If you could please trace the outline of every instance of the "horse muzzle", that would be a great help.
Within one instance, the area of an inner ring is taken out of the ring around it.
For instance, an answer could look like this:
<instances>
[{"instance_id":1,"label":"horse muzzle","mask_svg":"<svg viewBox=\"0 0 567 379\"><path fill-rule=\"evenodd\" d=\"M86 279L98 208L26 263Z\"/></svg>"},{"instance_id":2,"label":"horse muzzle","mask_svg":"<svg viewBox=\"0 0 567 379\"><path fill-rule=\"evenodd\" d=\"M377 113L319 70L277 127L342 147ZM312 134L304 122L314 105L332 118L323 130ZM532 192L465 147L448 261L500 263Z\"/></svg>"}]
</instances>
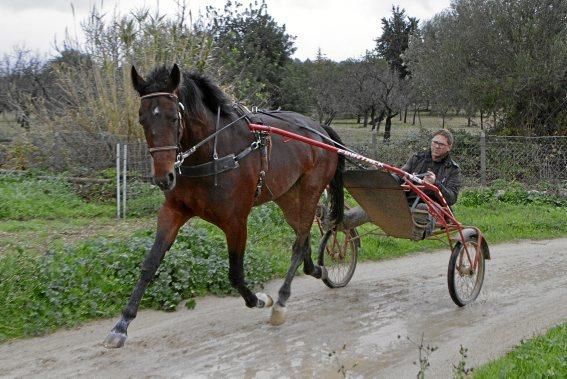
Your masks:
<instances>
[{"instance_id":1,"label":"horse muzzle","mask_svg":"<svg viewBox=\"0 0 567 379\"><path fill-rule=\"evenodd\" d=\"M164 176L156 177L158 176L153 176L153 183L159 187L162 191L166 191L170 190L174 188L176 183L176 176L174 172L169 172Z\"/></svg>"}]
</instances>

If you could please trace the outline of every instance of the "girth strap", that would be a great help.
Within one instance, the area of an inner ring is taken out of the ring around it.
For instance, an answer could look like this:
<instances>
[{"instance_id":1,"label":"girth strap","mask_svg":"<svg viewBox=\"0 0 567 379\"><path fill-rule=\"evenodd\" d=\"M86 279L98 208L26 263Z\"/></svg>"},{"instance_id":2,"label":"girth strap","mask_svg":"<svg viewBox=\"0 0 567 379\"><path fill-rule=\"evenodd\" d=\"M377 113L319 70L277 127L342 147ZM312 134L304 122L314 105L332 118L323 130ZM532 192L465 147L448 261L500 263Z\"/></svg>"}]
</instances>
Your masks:
<instances>
[{"instance_id":1,"label":"girth strap","mask_svg":"<svg viewBox=\"0 0 567 379\"><path fill-rule=\"evenodd\" d=\"M192 166L179 166L178 171L182 176L191 177L203 177L217 174L233 169L238 168L239 164L234 155L235 154L231 154L226 156L203 164Z\"/></svg>"}]
</instances>

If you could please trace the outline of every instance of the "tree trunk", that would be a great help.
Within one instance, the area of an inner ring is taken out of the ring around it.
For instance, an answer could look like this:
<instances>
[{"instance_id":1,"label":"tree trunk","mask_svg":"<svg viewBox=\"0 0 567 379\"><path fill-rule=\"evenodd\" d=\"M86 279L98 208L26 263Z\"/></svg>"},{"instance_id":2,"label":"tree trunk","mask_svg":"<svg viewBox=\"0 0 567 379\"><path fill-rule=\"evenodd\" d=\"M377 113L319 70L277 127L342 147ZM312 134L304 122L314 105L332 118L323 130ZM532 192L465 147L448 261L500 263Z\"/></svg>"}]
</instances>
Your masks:
<instances>
[{"instance_id":1,"label":"tree trunk","mask_svg":"<svg viewBox=\"0 0 567 379\"><path fill-rule=\"evenodd\" d=\"M391 135L391 128L392 124L391 120L397 115L397 113L391 114L391 110L387 110L387 111L384 136L383 141L387 143L390 139Z\"/></svg>"},{"instance_id":2,"label":"tree trunk","mask_svg":"<svg viewBox=\"0 0 567 379\"><path fill-rule=\"evenodd\" d=\"M374 130L375 128L375 122L376 124L375 116L376 110L374 106L371 107L370 122L371 126L371 130Z\"/></svg>"},{"instance_id":3,"label":"tree trunk","mask_svg":"<svg viewBox=\"0 0 567 379\"><path fill-rule=\"evenodd\" d=\"M405 124L407 123L407 119L408 107L410 106L406 105L404 111L403 123Z\"/></svg>"},{"instance_id":4,"label":"tree trunk","mask_svg":"<svg viewBox=\"0 0 567 379\"><path fill-rule=\"evenodd\" d=\"M484 115L482 110L481 109L480 114L481 126L481 130L484 130L483 117Z\"/></svg>"},{"instance_id":5,"label":"tree trunk","mask_svg":"<svg viewBox=\"0 0 567 379\"><path fill-rule=\"evenodd\" d=\"M357 122L355 123L360 124L361 122L361 118L360 114L357 114Z\"/></svg>"},{"instance_id":6,"label":"tree trunk","mask_svg":"<svg viewBox=\"0 0 567 379\"><path fill-rule=\"evenodd\" d=\"M418 109L419 109L417 105L414 110L413 116L412 125L415 125L416 118L417 112L418 114Z\"/></svg>"},{"instance_id":7,"label":"tree trunk","mask_svg":"<svg viewBox=\"0 0 567 379\"><path fill-rule=\"evenodd\" d=\"M336 112L332 112L331 115L330 113L324 123L325 126L330 126L336 115Z\"/></svg>"},{"instance_id":8,"label":"tree trunk","mask_svg":"<svg viewBox=\"0 0 567 379\"><path fill-rule=\"evenodd\" d=\"M365 129L368 125L368 111L365 111L364 116L364 122L363 126Z\"/></svg>"},{"instance_id":9,"label":"tree trunk","mask_svg":"<svg viewBox=\"0 0 567 379\"><path fill-rule=\"evenodd\" d=\"M376 134L378 133L381 125L381 122L384 120L385 116L385 112L386 111L382 110L377 118L377 122L375 124L375 130Z\"/></svg>"}]
</instances>

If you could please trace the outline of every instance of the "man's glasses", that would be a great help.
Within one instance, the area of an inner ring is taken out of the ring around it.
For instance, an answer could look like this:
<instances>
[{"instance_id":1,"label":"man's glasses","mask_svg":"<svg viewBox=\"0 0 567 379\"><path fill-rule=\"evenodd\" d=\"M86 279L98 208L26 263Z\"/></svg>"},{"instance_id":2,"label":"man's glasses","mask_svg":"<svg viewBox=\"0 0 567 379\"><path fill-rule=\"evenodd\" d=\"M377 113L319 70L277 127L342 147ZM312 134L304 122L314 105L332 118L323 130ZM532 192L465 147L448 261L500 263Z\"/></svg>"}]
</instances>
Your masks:
<instances>
[{"instance_id":1,"label":"man's glasses","mask_svg":"<svg viewBox=\"0 0 567 379\"><path fill-rule=\"evenodd\" d=\"M449 145L442 142L434 140L432 140L431 143L436 146L441 147L445 147Z\"/></svg>"}]
</instances>

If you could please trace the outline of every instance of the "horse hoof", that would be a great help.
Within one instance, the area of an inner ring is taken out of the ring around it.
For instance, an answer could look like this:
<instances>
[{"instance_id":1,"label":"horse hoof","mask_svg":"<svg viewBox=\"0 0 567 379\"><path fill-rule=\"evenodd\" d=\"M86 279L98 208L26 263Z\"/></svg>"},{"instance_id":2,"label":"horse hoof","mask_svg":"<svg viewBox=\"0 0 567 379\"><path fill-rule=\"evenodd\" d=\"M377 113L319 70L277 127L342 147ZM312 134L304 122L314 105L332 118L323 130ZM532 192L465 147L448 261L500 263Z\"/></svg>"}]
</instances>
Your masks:
<instances>
[{"instance_id":1,"label":"horse hoof","mask_svg":"<svg viewBox=\"0 0 567 379\"><path fill-rule=\"evenodd\" d=\"M325 266L320 266L321 270L321 278L319 279L324 280L328 279L328 272Z\"/></svg>"},{"instance_id":2,"label":"horse hoof","mask_svg":"<svg viewBox=\"0 0 567 379\"><path fill-rule=\"evenodd\" d=\"M110 332L108 336L106 338L103 343L104 347L109 348L119 348L123 347L125 342L127 338L126 334L114 332Z\"/></svg>"},{"instance_id":3,"label":"horse hoof","mask_svg":"<svg viewBox=\"0 0 567 379\"><path fill-rule=\"evenodd\" d=\"M281 306L277 303L273 306L271 315L270 324L276 326L281 325L285 322L285 318L286 310L285 306Z\"/></svg>"},{"instance_id":4,"label":"horse hoof","mask_svg":"<svg viewBox=\"0 0 567 379\"><path fill-rule=\"evenodd\" d=\"M264 293L256 293L256 297L258 298L258 306L259 308L270 307L274 304L272 297Z\"/></svg>"}]
</instances>

